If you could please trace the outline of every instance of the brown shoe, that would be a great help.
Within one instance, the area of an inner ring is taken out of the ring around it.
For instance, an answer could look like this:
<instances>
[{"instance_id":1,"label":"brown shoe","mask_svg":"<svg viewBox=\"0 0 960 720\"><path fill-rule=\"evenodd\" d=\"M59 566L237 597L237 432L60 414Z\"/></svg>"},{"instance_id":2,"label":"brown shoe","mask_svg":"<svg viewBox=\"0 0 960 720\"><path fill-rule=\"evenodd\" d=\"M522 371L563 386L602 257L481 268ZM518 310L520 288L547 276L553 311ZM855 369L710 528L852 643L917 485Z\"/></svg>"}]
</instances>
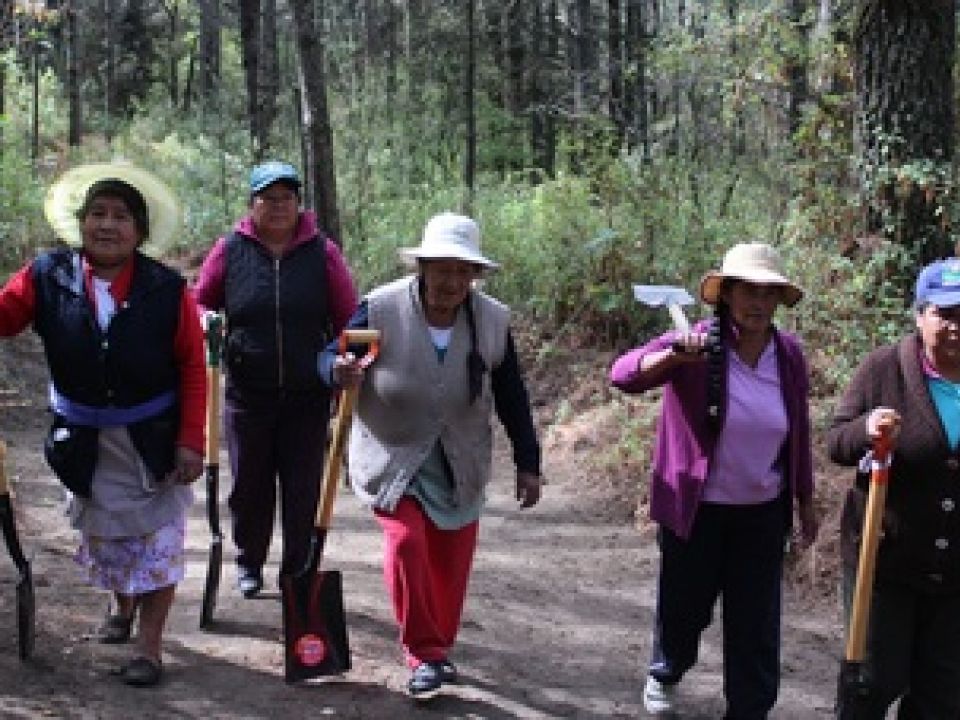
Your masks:
<instances>
[{"instance_id":1,"label":"brown shoe","mask_svg":"<svg viewBox=\"0 0 960 720\"><path fill-rule=\"evenodd\" d=\"M97 638L101 643L110 644L120 644L125 643L130 640L134 616L128 617L115 614L108 614L105 619L103 625L97 630Z\"/></svg>"}]
</instances>

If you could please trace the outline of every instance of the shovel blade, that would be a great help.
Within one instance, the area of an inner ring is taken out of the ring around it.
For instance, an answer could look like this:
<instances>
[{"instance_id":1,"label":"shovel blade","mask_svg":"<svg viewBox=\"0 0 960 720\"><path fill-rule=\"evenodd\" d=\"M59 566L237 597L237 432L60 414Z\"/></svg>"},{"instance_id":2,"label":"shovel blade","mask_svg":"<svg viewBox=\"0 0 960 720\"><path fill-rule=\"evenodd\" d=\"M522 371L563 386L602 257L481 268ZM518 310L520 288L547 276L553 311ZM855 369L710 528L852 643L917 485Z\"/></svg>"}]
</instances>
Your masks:
<instances>
[{"instance_id":1,"label":"shovel blade","mask_svg":"<svg viewBox=\"0 0 960 720\"><path fill-rule=\"evenodd\" d=\"M16 599L18 646L18 653L21 660L26 660L32 655L35 645L36 628L35 619L35 597L32 573L28 562L21 570L20 577L16 587Z\"/></svg>"},{"instance_id":2,"label":"shovel blade","mask_svg":"<svg viewBox=\"0 0 960 720\"><path fill-rule=\"evenodd\" d=\"M301 575L284 575L280 578L285 646L285 680L292 683L317 677L340 674L350 669L351 663L342 593L342 578L339 571L321 571L314 569Z\"/></svg>"},{"instance_id":3,"label":"shovel blade","mask_svg":"<svg viewBox=\"0 0 960 720\"><path fill-rule=\"evenodd\" d=\"M635 285L633 287L635 300L647 305L655 307L660 306L683 306L692 304L696 301L689 292L683 288L675 286L659 285Z\"/></svg>"},{"instance_id":4,"label":"shovel blade","mask_svg":"<svg viewBox=\"0 0 960 720\"><path fill-rule=\"evenodd\" d=\"M872 711L868 704L870 683L864 663L844 660L841 666L838 682L836 716L837 720L868 720L876 715L876 710Z\"/></svg>"},{"instance_id":5,"label":"shovel blade","mask_svg":"<svg viewBox=\"0 0 960 720\"><path fill-rule=\"evenodd\" d=\"M222 538L216 536L211 542L206 579L201 604L200 629L208 629L212 627L221 575L223 549L222 544Z\"/></svg>"}]
</instances>

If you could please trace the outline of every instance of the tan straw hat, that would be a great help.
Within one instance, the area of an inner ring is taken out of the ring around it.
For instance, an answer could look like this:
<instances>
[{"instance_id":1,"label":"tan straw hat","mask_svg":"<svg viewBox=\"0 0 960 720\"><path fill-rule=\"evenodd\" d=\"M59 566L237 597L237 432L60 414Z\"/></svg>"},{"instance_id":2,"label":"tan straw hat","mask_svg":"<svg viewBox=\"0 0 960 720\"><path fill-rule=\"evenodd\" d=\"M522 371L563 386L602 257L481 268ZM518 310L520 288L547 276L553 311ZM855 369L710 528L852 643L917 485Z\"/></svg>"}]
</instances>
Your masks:
<instances>
[{"instance_id":1,"label":"tan straw hat","mask_svg":"<svg viewBox=\"0 0 960 720\"><path fill-rule=\"evenodd\" d=\"M720 271L711 271L704 275L700 284L700 296L707 304L716 304L719 298L722 281L727 278L731 278L759 284L781 285L783 292L783 304L791 308L803 297L803 289L785 277L781 256L772 246L760 242L738 243L726 253Z\"/></svg>"},{"instance_id":2,"label":"tan straw hat","mask_svg":"<svg viewBox=\"0 0 960 720\"><path fill-rule=\"evenodd\" d=\"M421 244L416 247L399 249L399 255L409 264L414 264L419 259L453 259L462 260L479 266L488 271L497 269L500 265L480 254L480 232L477 223L469 217L447 212L435 216L428 221L423 233Z\"/></svg>"},{"instance_id":3,"label":"tan straw hat","mask_svg":"<svg viewBox=\"0 0 960 720\"><path fill-rule=\"evenodd\" d=\"M142 195L147 205L149 225L149 240L156 245L162 245L173 236L181 224L182 214L180 204L171 189L155 175L126 161L82 165L67 171L56 180L47 192L44 205L44 213L54 232L67 242L79 245L81 241L79 222L76 214L84 201L88 190L95 183L106 180L119 180L132 186Z\"/></svg>"}]
</instances>

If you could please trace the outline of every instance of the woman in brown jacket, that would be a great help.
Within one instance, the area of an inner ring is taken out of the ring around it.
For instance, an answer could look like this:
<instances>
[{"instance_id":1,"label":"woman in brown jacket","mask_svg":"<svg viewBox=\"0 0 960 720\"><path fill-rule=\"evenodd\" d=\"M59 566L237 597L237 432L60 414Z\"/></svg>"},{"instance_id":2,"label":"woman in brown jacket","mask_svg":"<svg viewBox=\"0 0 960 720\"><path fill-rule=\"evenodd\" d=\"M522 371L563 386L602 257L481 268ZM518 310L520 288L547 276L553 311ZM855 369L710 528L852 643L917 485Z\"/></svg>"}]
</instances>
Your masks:
<instances>
[{"instance_id":1,"label":"woman in brown jacket","mask_svg":"<svg viewBox=\"0 0 960 720\"><path fill-rule=\"evenodd\" d=\"M890 472L882 539L879 547L868 634L867 717L882 720L888 707L900 698L899 718L960 718L960 448L960 259L954 258L931 264L922 270L916 282L915 317L917 332L869 354L854 375L839 404L829 432L830 459L844 465L858 465L882 423L893 422L898 438ZM842 522L845 602L848 607L856 571L857 547L865 502L866 476L862 472L847 498Z\"/></svg>"}]
</instances>

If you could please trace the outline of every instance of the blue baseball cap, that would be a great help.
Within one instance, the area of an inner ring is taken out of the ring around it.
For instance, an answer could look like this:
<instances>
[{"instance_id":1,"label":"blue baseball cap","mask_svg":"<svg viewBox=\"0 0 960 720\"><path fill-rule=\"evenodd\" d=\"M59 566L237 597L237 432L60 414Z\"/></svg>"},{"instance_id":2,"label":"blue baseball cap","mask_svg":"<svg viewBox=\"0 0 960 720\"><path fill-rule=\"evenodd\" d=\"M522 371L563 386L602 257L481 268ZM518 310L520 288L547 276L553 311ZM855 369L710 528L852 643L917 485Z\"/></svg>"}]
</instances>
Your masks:
<instances>
[{"instance_id":1,"label":"blue baseball cap","mask_svg":"<svg viewBox=\"0 0 960 720\"><path fill-rule=\"evenodd\" d=\"M950 258L932 263L922 269L917 278L915 292L915 308L919 309L927 304L939 307L951 307L960 305L960 258Z\"/></svg>"},{"instance_id":2,"label":"blue baseball cap","mask_svg":"<svg viewBox=\"0 0 960 720\"><path fill-rule=\"evenodd\" d=\"M287 163L276 161L271 161L255 166L251 172L249 182L251 195L257 194L274 183L282 181L294 185L298 190L301 184L297 171L293 166Z\"/></svg>"}]
</instances>

